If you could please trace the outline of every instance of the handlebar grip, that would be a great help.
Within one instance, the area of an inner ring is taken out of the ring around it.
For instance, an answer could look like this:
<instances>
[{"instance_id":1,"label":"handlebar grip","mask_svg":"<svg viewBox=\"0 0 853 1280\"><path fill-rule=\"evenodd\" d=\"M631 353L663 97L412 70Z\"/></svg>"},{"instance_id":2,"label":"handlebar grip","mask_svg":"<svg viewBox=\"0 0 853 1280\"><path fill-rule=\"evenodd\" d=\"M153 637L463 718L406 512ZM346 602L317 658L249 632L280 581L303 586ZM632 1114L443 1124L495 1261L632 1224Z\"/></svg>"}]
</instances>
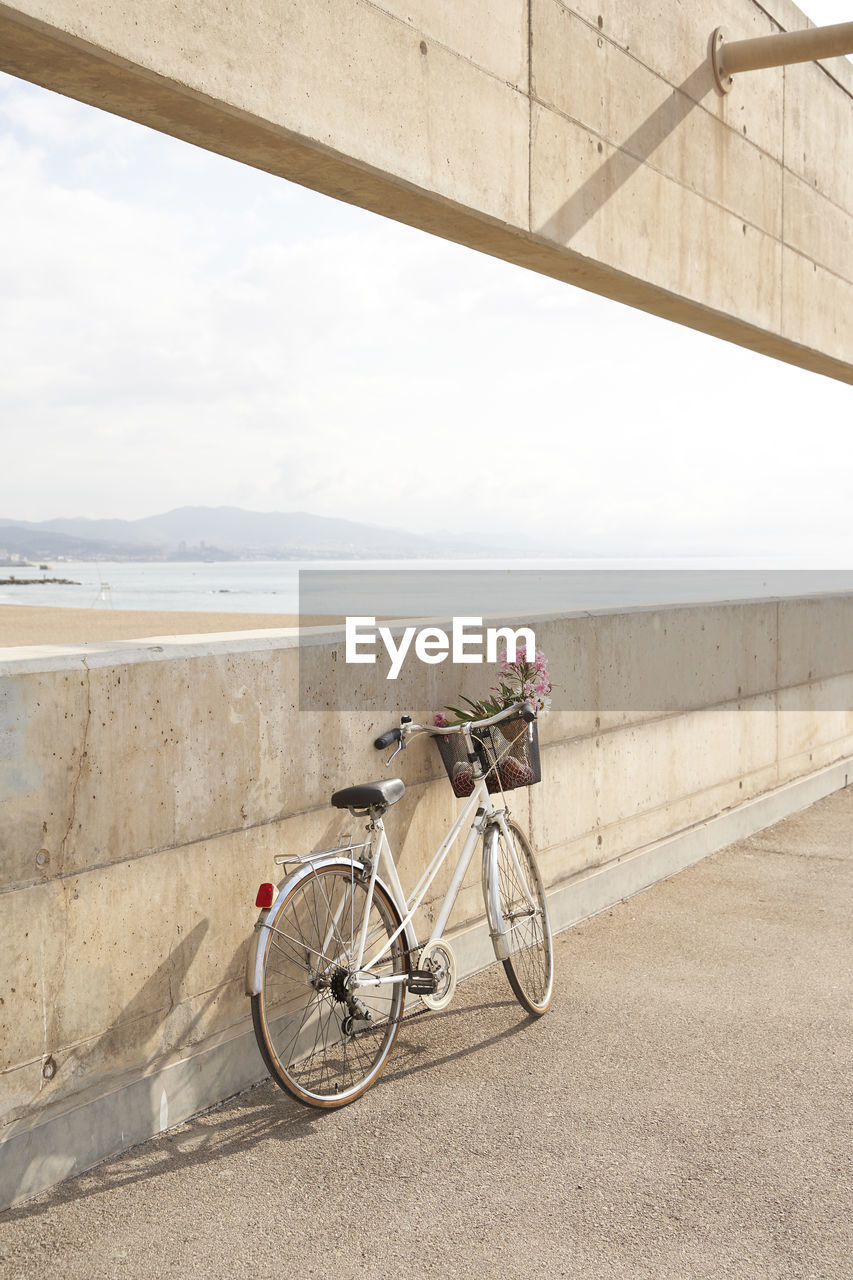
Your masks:
<instances>
[{"instance_id":1,"label":"handlebar grip","mask_svg":"<svg viewBox=\"0 0 853 1280\"><path fill-rule=\"evenodd\" d=\"M525 702L519 712L522 719L528 724L533 722L536 718L536 711L534 706L530 702Z\"/></svg>"},{"instance_id":2,"label":"handlebar grip","mask_svg":"<svg viewBox=\"0 0 853 1280\"><path fill-rule=\"evenodd\" d=\"M399 742L401 739L401 728L395 728L386 732L374 740L374 747L378 750L384 750L394 742Z\"/></svg>"}]
</instances>

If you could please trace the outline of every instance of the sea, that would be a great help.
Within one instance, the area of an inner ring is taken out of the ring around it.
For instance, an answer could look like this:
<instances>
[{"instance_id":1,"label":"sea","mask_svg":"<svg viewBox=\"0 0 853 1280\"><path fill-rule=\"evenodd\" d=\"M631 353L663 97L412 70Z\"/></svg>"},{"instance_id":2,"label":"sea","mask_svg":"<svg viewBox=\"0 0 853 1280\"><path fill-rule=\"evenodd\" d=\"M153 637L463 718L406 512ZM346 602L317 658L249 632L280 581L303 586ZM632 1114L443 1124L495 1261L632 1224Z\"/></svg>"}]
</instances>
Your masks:
<instances>
[{"instance_id":1,"label":"sea","mask_svg":"<svg viewBox=\"0 0 853 1280\"><path fill-rule=\"evenodd\" d=\"M470 560L314 561L136 562L53 561L46 567L0 566L0 603L98 609L232 613L291 614L299 613L301 571L314 592L306 612L323 612L315 591L326 575L334 586L327 611L351 612L334 606L339 583L370 583L369 597L377 582L393 582L394 611L403 617L426 614L424 591L428 581L456 584L462 612L469 612L470 586L481 581L499 585L504 607L564 611L853 592L853 570L748 566L739 561L526 559L503 562ZM24 586L23 578L39 580Z\"/></svg>"}]
</instances>

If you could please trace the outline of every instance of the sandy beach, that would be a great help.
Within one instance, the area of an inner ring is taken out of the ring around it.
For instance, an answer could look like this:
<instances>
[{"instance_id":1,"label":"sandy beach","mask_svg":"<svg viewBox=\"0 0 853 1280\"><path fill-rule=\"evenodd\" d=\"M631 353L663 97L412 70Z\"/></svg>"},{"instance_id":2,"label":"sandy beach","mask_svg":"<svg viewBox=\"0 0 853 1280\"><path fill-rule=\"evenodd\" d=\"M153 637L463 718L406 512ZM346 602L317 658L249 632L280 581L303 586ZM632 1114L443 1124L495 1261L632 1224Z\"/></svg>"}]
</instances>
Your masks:
<instances>
[{"instance_id":1,"label":"sandy beach","mask_svg":"<svg viewBox=\"0 0 853 1280\"><path fill-rule=\"evenodd\" d=\"M73 608L5 604L0 606L0 648L75 643L286 628L300 625L299 615L142 611ZM320 625L331 620L305 617L301 625Z\"/></svg>"}]
</instances>

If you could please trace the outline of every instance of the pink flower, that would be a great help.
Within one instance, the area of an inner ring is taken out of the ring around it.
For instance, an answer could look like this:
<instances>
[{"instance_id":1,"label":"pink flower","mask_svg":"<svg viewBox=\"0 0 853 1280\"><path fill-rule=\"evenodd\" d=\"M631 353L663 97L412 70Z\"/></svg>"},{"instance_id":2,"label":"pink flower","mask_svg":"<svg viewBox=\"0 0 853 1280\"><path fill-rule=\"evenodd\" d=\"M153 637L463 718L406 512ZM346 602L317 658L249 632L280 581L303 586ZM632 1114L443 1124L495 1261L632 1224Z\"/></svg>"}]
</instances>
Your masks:
<instances>
[{"instance_id":1,"label":"pink flower","mask_svg":"<svg viewBox=\"0 0 853 1280\"><path fill-rule=\"evenodd\" d=\"M437 712L434 717L434 727L448 727L449 722L444 712Z\"/></svg>"}]
</instances>

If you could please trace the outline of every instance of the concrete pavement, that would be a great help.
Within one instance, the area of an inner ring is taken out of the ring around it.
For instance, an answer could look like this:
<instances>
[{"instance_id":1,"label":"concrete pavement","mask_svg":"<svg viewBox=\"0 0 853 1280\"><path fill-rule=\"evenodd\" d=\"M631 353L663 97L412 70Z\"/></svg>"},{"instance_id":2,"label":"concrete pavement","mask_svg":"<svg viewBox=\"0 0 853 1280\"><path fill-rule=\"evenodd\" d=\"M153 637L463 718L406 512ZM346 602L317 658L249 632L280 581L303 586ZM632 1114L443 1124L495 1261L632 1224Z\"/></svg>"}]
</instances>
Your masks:
<instances>
[{"instance_id":1,"label":"concrete pavement","mask_svg":"<svg viewBox=\"0 0 853 1280\"><path fill-rule=\"evenodd\" d=\"M846 789L557 938L558 991L550 1014L535 1023L522 1015L498 966L463 983L448 1011L414 1018L404 1026L384 1077L358 1104L327 1116L301 1108L268 1083L0 1216L0 1276L5 1280L100 1280L156 1276L373 1278L397 1276L695 1280L847 1280L853 1271L850 919L853 860L853 788Z\"/></svg>"}]
</instances>

